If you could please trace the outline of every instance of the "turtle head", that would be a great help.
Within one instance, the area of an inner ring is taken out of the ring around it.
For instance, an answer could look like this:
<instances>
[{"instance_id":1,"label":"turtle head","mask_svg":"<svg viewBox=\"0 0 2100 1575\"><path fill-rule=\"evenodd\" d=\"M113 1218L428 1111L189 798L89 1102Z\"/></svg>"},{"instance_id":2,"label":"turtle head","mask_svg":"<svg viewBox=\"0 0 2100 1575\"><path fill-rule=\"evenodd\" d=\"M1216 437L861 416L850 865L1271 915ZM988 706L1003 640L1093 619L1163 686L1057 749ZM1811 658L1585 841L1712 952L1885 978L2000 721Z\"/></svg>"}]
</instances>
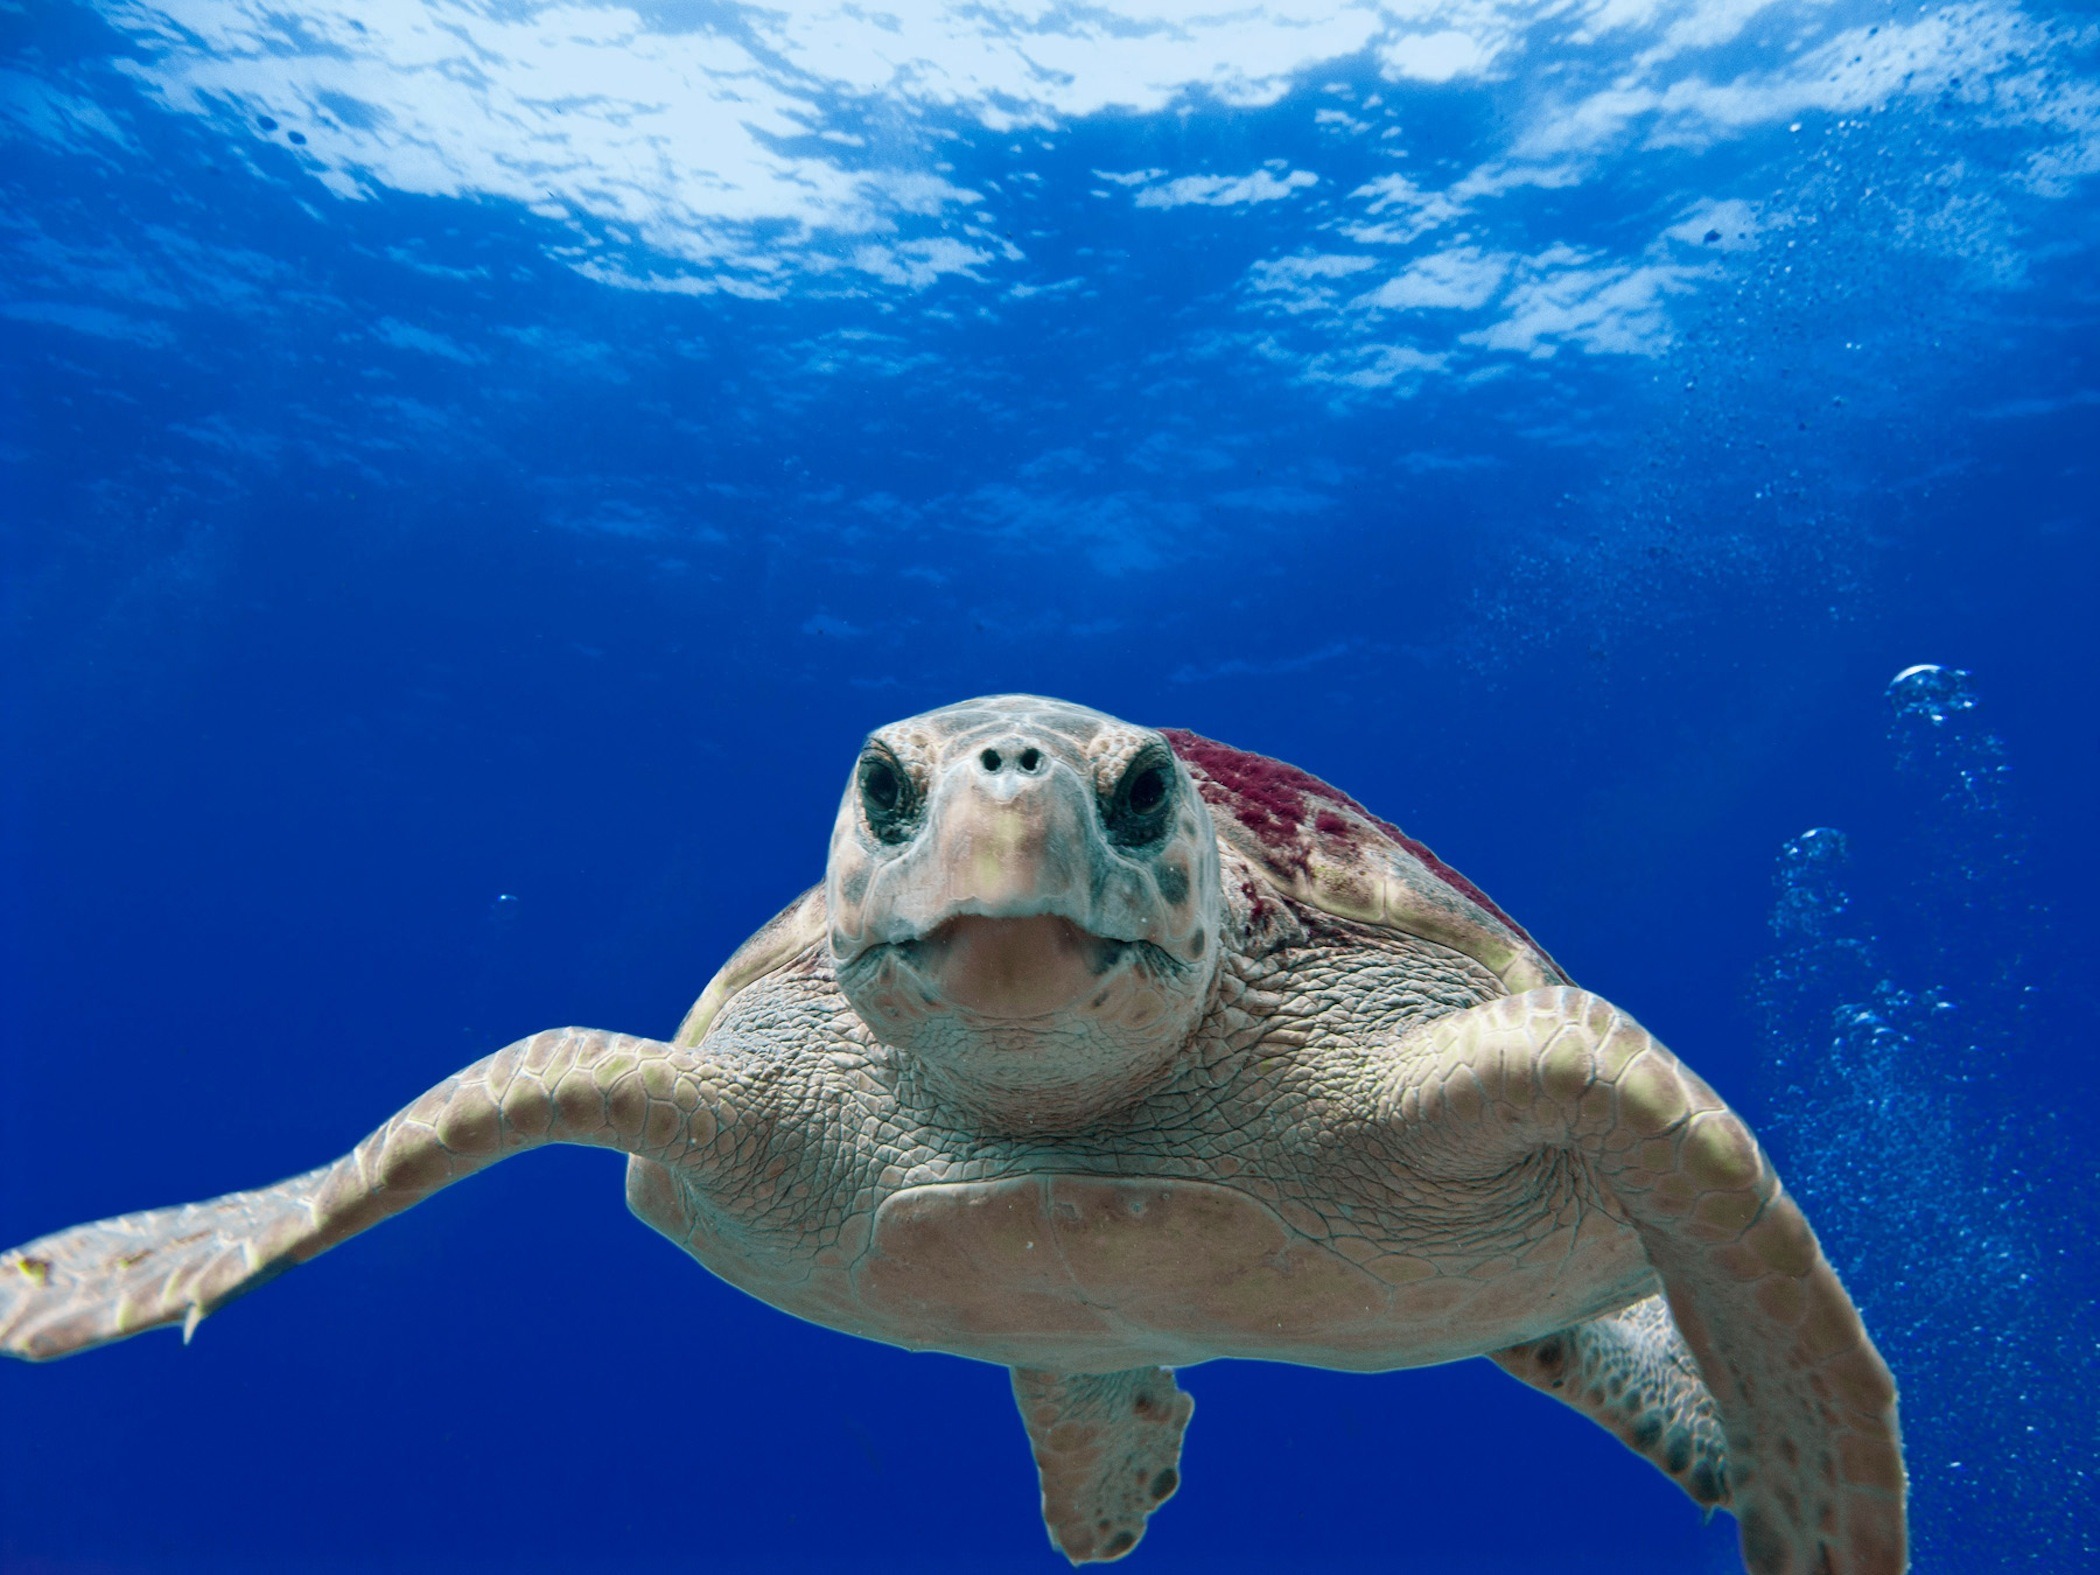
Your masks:
<instances>
[{"instance_id":1,"label":"turtle head","mask_svg":"<svg viewBox=\"0 0 2100 1575\"><path fill-rule=\"evenodd\" d=\"M968 701L879 729L865 742L842 801L830 848L825 889L831 954L844 995L879 1038L909 1055L934 1091L1008 1127L1051 1127L1126 1103L1174 1062L1204 1008L1217 967L1222 910L1216 841L1208 810L1162 735L1077 706L1025 695Z\"/></svg>"}]
</instances>

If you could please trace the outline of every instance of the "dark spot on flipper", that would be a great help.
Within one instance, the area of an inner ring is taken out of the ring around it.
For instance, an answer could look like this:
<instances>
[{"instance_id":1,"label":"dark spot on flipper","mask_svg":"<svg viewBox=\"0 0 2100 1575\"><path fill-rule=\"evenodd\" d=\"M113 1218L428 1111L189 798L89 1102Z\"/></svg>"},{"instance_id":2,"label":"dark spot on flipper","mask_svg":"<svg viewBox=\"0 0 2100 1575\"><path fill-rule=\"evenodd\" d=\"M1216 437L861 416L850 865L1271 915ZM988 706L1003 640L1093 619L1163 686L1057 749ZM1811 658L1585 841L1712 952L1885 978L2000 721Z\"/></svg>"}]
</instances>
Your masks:
<instances>
[{"instance_id":1,"label":"dark spot on flipper","mask_svg":"<svg viewBox=\"0 0 2100 1575\"><path fill-rule=\"evenodd\" d=\"M1657 1416L1650 1414L1643 1417L1633 1426L1632 1435L1635 1446L1644 1452L1651 1450L1662 1436L1662 1420Z\"/></svg>"},{"instance_id":2,"label":"dark spot on flipper","mask_svg":"<svg viewBox=\"0 0 2100 1575\"><path fill-rule=\"evenodd\" d=\"M1160 1471L1152 1478L1148 1491L1155 1501L1162 1501L1171 1495L1178 1486L1178 1471L1170 1467Z\"/></svg>"},{"instance_id":3,"label":"dark spot on flipper","mask_svg":"<svg viewBox=\"0 0 2100 1575\"><path fill-rule=\"evenodd\" d=\"M1157 1401L1150 1393L1140 1392L1133 1402L1134 1413L1141 1418L1149 1420L1159 1415L1161 1409Z\"/></svg>"},{"instance_id":4,"label":"dark spot on flipper","mask_svg":"<svg viewBox=\"0 0 2100 1575\"><path fill-rule=\"evenodd\" d=\"M1664 1462L1667 1469L1672 1476L1681 1476L1691 1463L1691 1440L1687 1431L1680 1427L1672 1430L1665 1445Z\"/></svg>"},{"instance_id":5,"label":"dark spot on flipper","mask_svg":"<svg viewBox=\"0 0 2100 1575\"><path fill-rule=\"evenodd\" d=\"M1126 1529L1117 1532L1103 1545L1102 1554L1110 1558L1118 1557L1134 1546L1137 1540L1136 1536Z\"/></svg>"},{"instance_id":6,"label":"dark spot on flipper","mask_svg":"<svg viewBox=\"0 0 2100 1575\"><path fill-rule=\"evenodd\" d=\"M1697 1502L1706 1505L1719 1504L1722 1499L1722 1485L1714 1463L1708 1460L1701 1460L1692 1469L1688 1483L1689 1490Z\"/></svg>"},{"instance_id":7,"label":"dark spot on flipper","mask_svg":"<svg viewBox=\"0 0 2100 1575\"><path fill-rule=\"evenodd\" d=\"M1789 1467L1799 1468L1800 1454L1798 1444L1790 1437L1782 1437L1778 1444L1778 1453Z\"/></svg>"}]
</instances>

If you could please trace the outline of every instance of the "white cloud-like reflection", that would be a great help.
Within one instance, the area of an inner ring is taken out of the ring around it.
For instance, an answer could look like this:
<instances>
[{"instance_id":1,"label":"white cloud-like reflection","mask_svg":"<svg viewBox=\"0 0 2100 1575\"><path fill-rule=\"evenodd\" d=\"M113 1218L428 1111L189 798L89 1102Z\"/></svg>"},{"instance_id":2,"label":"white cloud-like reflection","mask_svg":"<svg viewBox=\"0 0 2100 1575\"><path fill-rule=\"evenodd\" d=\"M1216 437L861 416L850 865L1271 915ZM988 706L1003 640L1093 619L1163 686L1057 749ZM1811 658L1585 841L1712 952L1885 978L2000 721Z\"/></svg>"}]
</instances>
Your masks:
<instances>
[{"instance_id":1,"label":"white cloud-like reflection","mask_svg":"<svg viewBox=\"0 0 2100 1575\"><path fill-rule=\"evenodd\" d=\"M1039 144L1086 121L1272 105L1338 71L1354 82L1305 112L1328 146L1351 149L1351 172L1323 171L1309 154L1230 168L1094 170L1102 196L1142 209L1302 214L1296 246L1249 242L1244 289L1250 304L1344 336L1306 374L1383 387L1471 355L1648 354L1669 342L1668 303L1700 275L1669 248L1703 241L1719 255L1759 244L1748 204L1770 195L1718 190L1625 256L1570 234L1494 235L1498 203L1622 174L1630 162L1785 134L1804 117L1870 114L1909 102L1947 104L1972 123L2023 137L2027 190L2059 197L2100 168L2100 90L2066 53L2086 42L2001 0L1953 0L1898 21L1862 0L1267 0L1227 9L1167 0L1107 6L1032 0L887 0L766 8L698 0L536 4L531 0L104 0L103 11L140 46L130 70L169 107L296 145L310 178L345 201L387 192L512 202L574 230L571 264L613 286L760 296L994 287L1017 299L1050 287L1026 278L1027 246L996 213L999 182L958 175L941 154L948 137L1013 138L1009 179L1026 179ZM1413 163L1396 106L1459 93L1481 94L1494 126L1469 169L1435 172ZM0 95L20 134L82 143L122 136L50 92ZM1395 324L1432 316L1448 338L1425 351ZM1394 166L1363 182L1366 156Z\"/></svg>"},{"instance_id":2,"label":"white cloud-like reflection","mask_svg":"<svg viewBox=\"0 0 2100 1575\"><path fill-rule=\"evenodd\" d=\"M1281 173L1268 167L1243 176L1187 176L1139 190L1135 198L1136 206L1166 208L1190 205L1227 206L1280 200L1317 183L1319 178L1308 170L1291 170Z\"/></svg>"}]
</instances>

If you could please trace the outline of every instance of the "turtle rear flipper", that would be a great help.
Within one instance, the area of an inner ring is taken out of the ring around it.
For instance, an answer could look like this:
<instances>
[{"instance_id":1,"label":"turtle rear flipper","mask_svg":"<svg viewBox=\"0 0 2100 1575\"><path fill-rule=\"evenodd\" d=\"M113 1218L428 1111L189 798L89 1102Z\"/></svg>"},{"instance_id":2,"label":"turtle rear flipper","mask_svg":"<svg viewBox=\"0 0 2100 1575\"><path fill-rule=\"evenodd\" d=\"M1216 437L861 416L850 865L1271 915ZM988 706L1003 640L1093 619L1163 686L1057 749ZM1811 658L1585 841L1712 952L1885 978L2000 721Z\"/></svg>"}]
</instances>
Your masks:
<instances>
[{"instance_id":1,"label":"turtle rear flipper","mask_svg":"<svg viewBox=\"0 0 2100 1575\"><path fill-rule=\"evenodd\" d=\"M1514 1376L1546 1392L1601 1425L1672 1478L1704 1510L1729 1505L1726 1445L1713 1399L1660 1294L1540 1339L1491 1353L1491 1359Z\"/></svg>"},{"instance_id":2,"label":"turtle rear flipper","mask_svg":"<svg viewBox=\"0 0 2100 1575\"><path fill-rule=\"evenodd\" d=\"M563 1029L532 1036L468 1068L427 1093L330 1165L266 1188L74 1226L0 1254L0 1354L45 1361L179 1322L188 1336L202 1318L263 1283L488 1165L531 1146L560 1142L612 1148L649 1158L692 1165L721 1131L716 1097L734 1073L668 1044L595 1030Z\"/></svg>"},{"instance_id":3,"label":"turtle rear flipper","mask_svg":"<svg viewBox=\"0 0 2100 1575\"><path fill-rule=\"evenodd\" d=\"M1178 1489L1182 1438L1195 1403L1179 1389L1171 1369L1148 1367L1102 1374L1077 1375L1013 1368L1013 1388L1039 1469L1044 1520L1054 1542L1072 1563L1113 1561L1132 1551L1144 1534L1149 1515Z\"/></svg>"}]
</instances>

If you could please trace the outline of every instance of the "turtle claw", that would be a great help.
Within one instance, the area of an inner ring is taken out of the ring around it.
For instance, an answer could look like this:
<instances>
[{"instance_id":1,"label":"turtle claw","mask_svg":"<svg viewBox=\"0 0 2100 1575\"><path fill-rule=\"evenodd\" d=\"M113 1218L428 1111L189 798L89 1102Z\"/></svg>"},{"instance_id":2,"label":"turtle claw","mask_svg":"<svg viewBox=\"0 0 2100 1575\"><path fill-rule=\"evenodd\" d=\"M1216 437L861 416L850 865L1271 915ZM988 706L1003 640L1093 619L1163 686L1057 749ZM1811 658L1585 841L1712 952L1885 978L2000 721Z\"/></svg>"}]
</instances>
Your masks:
<instances>
[{"instance_id":1,"label":"turtle claw","mask_svg":"<svg viewBox=\"0 0 2100 1575\"><path fill-rule=\"evenodd\" d=\"M284 1271L513 1152L545 1142L575 1142L618 1148L652 1141L682 1156L688 1148L684 1114L700 1105L692 1058L657 1042L586 1030L559 1030L524 1039L427 1092L340 1160L271 1186L200 1202L118 1216L57 1232L0 1255L0 1353L39 1362L178 1323L187 1343L203 1318ZM679 1078L684 1077L690 1103L677 1104Z\"/></svg>"},{"instance_id":2,"label":"turtle claw","mask_svg":"<svg viewBox=\"0 0 2100 1575\"><path fill-rule=\"evenodd\" d=\"M51 1360L180 1322L186 1344L204 1317L289 1266L295 1249L314 1226L311 1202L326 1168L270 1188L92 1222L43 1237L0 1257L0 1352L31 1361Z\"/></svg>"}]
</instances>

